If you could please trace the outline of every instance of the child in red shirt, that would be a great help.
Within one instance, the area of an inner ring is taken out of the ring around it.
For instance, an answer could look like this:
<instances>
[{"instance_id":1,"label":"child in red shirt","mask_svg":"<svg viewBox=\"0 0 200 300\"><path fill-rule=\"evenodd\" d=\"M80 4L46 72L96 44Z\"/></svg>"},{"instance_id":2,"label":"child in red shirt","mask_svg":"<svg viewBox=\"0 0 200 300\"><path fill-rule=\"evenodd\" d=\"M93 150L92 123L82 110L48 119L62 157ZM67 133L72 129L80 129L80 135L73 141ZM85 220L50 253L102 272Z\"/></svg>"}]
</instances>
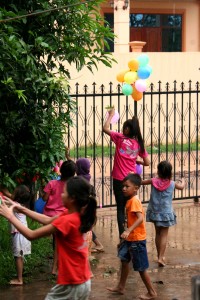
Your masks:
<instances>
[{"instance_id":1,"label":"child in red shirt","mask_svg":"<svg viewBox=\"0 0 200 300\"><path fill-rule=\"evenodd\" d=\"M27 239L32 240L55 233L58 253L58 270L57 285L53 287L44 300L64 299L67 300L76 299L87 300L89 296L91 283L90 278L91 274L88 259L88 250L86 238L86 234L92 227L96 220L96 211L97 205L96 200L91 194L91 186L86 180L80 177L73 177L67 181L62 195L63 205L67 208L61 215L52 217L46 216L32 211L26 208L16 204L9 199L7 203L12 205L8 208L4 200L0 206L0 214L10 221ZM13 212L15 210L19 211L39 222L47 225L34 230L32 230L23 226L19 220L18 221Z\"/></svg>"}]
</instances>

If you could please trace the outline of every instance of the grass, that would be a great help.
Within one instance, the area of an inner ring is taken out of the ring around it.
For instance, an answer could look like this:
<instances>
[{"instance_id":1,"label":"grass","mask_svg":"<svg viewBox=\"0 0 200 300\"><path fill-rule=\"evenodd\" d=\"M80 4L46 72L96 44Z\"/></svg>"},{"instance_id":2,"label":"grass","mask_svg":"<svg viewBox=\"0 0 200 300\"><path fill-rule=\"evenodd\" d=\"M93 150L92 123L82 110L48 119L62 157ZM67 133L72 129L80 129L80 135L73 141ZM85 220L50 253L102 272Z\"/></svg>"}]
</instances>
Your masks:
<instances>
[{"instance_id":1,"label":"grass","mask_svg":"<svg viewBox=\"0 0 200 300\"><path fill-rule=\"evenodd\" d=\"M24 271L23 273L25 282L31 281L35 273L38 274L43 273L45 269L49 266L49 257L53 255L52 247L51 238L42 238L37 240L32 241L32 254L25 256ZM16 276L16 272L14 260L13 255L11 249L11 240L10 227L8 221L2 217L0 217L0 277L0 285L4 285L8 284L10 280ZM40 225L36 222L28 220L29 228L34 229L38 228Z\"/></svg>"},{"instance_id":2,"label":"grass","mask_svg":"<svg viewBox=\"0 0 200 300\"><path fill-rule=\"evenodd\" d=\"M78 148L78 153L77 152L76 148L71 148L70 151L70 156L72 157L76 157L77 155L78 154L78 157L93 157L91 156L99 157L103 156L104 157L109 157L110 153L114 153L115 149L114 145L111 146L113 147L108 146L104 146L103 149L101 145L96 145L95 149L93 145L89 145L85 147L83 146L82 146ZM200 143L199 143L197 148L196 142L194 142L189 145L188 143L182 144L184 145L178 144L168 144L168 146L160 144L160 152L163 153L169 152L167 153L186 151L194 151L198 149L199 151L200 149ZM153 146L146 146L146 149L149 154L154 154L158 153L158 145L153 144L155 145Z\"/></svg>"}]
</instances>

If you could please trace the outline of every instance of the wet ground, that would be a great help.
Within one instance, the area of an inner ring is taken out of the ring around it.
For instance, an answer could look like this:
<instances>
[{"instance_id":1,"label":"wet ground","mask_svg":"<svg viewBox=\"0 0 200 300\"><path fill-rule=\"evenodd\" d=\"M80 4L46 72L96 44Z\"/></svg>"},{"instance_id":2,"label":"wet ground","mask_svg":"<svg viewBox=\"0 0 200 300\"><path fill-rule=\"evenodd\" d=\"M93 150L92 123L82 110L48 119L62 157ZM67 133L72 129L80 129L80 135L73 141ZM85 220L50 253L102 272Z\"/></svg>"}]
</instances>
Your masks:
<instances>
[{"instance_id":1,"label":"wet ground","mask_svg":"<svg viewBox=\"0 0 200 300\"><path fill-rule=\"evenodd\" d=\"M176 211L178 224L170 228L166 257L167 266L163 268L158 268L156 261L156 253L154 243L154 229L151 223L147 223L147 245L150 265L149 272L152 281L158 293L157 300L191 300L191 278L196 275L200 275L200 205L195 204L191 201L182 201L173 205ZM117 284L120 266L119 260L116 256L116 246L118 242L118 233L116 219L116 209L111 209L100 209L98 213L99 217L95 228L95 232L105 247L105 252L101 253L93 254L95 259L92 266L94 277L92 280L92 287L91 300L111 299L130 300L137 299L140 294L146 292L138 273L131 270L126 287L125 295L113 295L106 290L106 287L112 287ZM30 283L25 284L23 287L10 287L0 288L0 300L43 300L47 292L56 283L50 280L46 273Z\"/></svg>"}]
</instances>

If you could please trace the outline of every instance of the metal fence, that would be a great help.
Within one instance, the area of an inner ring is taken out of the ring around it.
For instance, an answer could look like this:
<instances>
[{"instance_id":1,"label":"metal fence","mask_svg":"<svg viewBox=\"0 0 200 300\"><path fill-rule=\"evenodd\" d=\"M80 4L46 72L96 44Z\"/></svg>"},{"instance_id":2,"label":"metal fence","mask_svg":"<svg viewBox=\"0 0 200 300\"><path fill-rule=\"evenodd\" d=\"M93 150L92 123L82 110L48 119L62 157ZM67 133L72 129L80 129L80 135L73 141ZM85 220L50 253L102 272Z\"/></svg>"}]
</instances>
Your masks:
<instances>
[{"instance_id":1,"label":"metal fence","mask_svg":"<svg viewBox=\"0 0 200 300\"><path fill-rule=\"evenodd\" d=\"M132 96L123 96L120 85L114 86L111 82L107 88L105 85L98 86L94 82L91 87L75 85L75 91L71 93L71 97L76 100L77 111L71 115L75 125L68 128L68 134L66 142L70 146L71 157L75 160L80 157L87 157L91 163L91 173L92 179L91 183L95 186L97 197L99 207L105 207L114 206L115 202L113 194L111 172L113 164L114 150L114 146L110 141L110 137L102 133L102 129L106 116L106 106L114 105L120 116L119 122L115 125L111 125L112 130L120 131L125 120L135 115L139 116L141 130L145 143L145 147L149 153L151 162L150 167L143 167L142 178L150 178L156 175L157 165L161 160L168 160L172 163L173 169L173 180L177 180L183 175L186 180L186 188L182 191L176 190L174 194L174 200L198 198L200 194L199 185L199 163L200 159L199 154L200 145L199 126L199 100L200 86L198 82L194 84L190 81L186 85L182 83L178 85L175 80L171 87L168 82L164 85L159 81L157 86L151 84L149 90L143 94L143 99L137 102L132 100ZM149 201L150 191L150 186L142 186L139 191L140 198L144 202Z\"/></svg>"}]
</instances>

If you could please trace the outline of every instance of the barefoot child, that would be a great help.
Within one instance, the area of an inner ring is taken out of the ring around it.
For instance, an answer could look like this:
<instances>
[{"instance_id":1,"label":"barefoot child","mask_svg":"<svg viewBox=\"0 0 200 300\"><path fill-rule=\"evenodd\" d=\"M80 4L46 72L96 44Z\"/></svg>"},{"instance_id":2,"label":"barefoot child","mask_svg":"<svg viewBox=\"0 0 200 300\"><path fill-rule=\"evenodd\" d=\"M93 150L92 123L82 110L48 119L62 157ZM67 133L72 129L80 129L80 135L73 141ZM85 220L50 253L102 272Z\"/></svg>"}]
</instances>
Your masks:
<instances>
[{"instance_id":1,"label":"barefoot child","mask_svg":"<svg viewBox=\"0 0 200 300\"><path fill-rule=\"evenodd\" d=\"M158 264L161 268L165 266L165 260L164 256L167 244L167 240L169 227L176 224L176 216L173 210L172 203L173 193L175 188L181 190L184 188L185 184L184 178L183 177L180 183L178 183L171 180L172 174L172 166L169 162L165 161L161 161L158 165L157 170L158 177L145 180L142 181L142 185L146 185L151 184L151 194L149 203L147 208L146 217L146 222L153 222L155 227L156 236L155 237L155 242L157 251L158 259Z\"/></svg>"},{"instance_id":2,"label":"barefoot child","mask_svg":"<svg viewBox=\"0 0 200 300\"><path fill-rule=\"evenodd\" d=\"M11 224L12 246L13 255L15 259L16 268L17 274L17 279L14 279L10 281L11 286L12 285L23 285L23 272L24 256L27 255L31 254L31 242L24 237L17 229L14 225ZM30 192L27 186L23 185L20 185L15 189L12 197L14 201L24 206L29 206L30 202ZM17 212L15 212L15 216L26 228L27 226L26 216L23 213Z\"/></svg>"},{"instance_id":3,"label":"barefoot child","mask_svg":"<svg viewBox=\"0 0 200 300\"><path fill-rule=\"evenodd\" d=\"M10 221L20 232L30 240L32 240L53 234L55 234L58 253L58 272L57 283L46 296L45 300L52 300L61 299L70 300L75 299L88 300L91 286L90 278L91 274L88 259L88 251L85 233L91 229L96 220L96 210L97 204L95 199L90 193L91 188L89 183L81 177L72 177L66 182L62 196L63 204L67 209L58 216L51 217L37 213L21 206L16 206L13 202L8 200L8 202L2 201L0 208L0 214ZM35 230L31 230L21 224L14 215L13 210L17 210L22 212L33 219L43 224L48 224ZM6 203L12 205L8 208Z\"/></svg>"},{"instance_id":4,"label":"barefoot child","mask_svg":"<svg viewBox=\"0 0 200 300\"><path fill-rule=\"evenodd\" d=\"M157 295L151 282L147 270L149 265L148 261L146 245L146 232L144 220L144 213L142 205L137 195L137 191L141 184L141 177L137 174L133 174L131 173L125 177L122 184L123 186L122 191L123 189L124 196L128 199L126 204L127 224L127 229L120 235L124 240L119 247L118 256L121 260L121 270L120 279L118 284L116 288L108 288L109 291L120 294L124 294L125 285L129 272L129 264L132 260L133 269L139 272L141 278L147 289L147 294L139 296L139 299L155 299Z\"/></svg>"}]
</instances>

